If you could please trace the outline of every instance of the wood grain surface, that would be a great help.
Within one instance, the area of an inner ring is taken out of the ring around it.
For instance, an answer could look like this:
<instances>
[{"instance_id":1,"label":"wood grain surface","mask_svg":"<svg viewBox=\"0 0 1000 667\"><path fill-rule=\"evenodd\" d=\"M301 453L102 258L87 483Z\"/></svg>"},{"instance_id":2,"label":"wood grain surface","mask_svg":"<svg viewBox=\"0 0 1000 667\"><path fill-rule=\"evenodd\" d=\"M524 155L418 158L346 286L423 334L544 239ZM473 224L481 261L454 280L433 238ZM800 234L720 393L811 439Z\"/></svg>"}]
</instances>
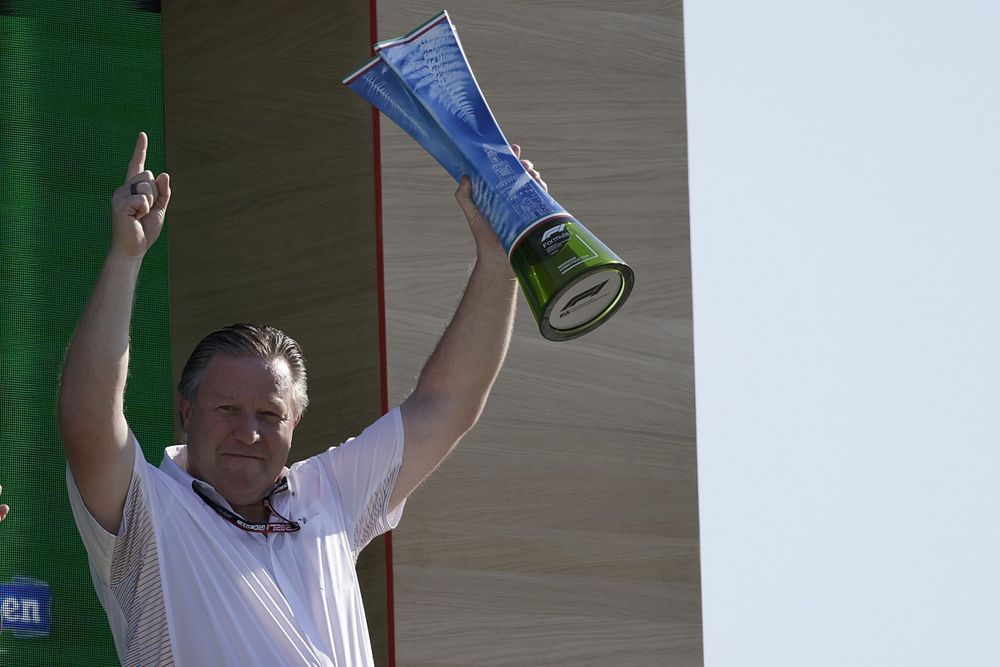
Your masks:
<instances>
[{"instance_id":1,"label":"wood grain surface","mask_svg":"<svg viewBox=\"0 0 1000 667\"><path fill-rule=\"evenodd\" d=\"M402 525L394 534L396 654L400 667L455 665L697 665L703 662L701 622L682 15L680 2L565 0L544 3L473 0L448 9L478 81L503 131L539 166L553 196L624 258L637 271L633 297L611 321L575 342L555 343L542 339L522 299L509 359L480 425L409 502ZM453 198L454 182L416 143L383 118L382 152L390 401L403 399L456 305L473 256L472 238ZM378 7L380 39L402 35L442 8L432 1L383 2Z\"/></svg>"}]
</instances>

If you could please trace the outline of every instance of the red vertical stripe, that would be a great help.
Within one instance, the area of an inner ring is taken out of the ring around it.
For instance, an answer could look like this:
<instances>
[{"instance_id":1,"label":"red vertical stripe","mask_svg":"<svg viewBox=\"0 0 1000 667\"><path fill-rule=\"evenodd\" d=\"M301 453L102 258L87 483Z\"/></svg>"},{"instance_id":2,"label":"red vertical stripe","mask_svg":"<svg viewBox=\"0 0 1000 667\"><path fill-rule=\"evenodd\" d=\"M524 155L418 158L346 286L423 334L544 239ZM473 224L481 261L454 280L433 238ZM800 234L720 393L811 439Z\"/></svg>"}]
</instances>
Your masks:
<instances>
[{"instance_id":1,"label":"red vertical stripe","mask_svg":"<svg viewBox=\"0 0 1000 667\"><path fill-rule=\"evenodd\" d=\"M380 388L381 413L385 414L388 410L388 394L385 291L383 249L381 156L380 143L380 119L378 109L372 108L375 231L376 239L376 273L378 308ZM385 556L386 590L387 653L389 667L396 667L395 641L392 531L384 535ZM370 43L374 45L378 41L377 20L377 0L369 0L370 24Z\"/></svg>"}]
</instances>

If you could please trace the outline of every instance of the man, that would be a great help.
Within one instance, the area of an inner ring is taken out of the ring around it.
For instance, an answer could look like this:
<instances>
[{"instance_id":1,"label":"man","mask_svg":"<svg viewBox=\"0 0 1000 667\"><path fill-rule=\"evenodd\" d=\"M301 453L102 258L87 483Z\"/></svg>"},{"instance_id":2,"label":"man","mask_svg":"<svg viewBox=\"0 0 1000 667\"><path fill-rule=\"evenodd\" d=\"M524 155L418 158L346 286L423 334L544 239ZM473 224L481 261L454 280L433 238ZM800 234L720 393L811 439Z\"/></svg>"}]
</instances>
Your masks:
<instances>
[{"instance_id":1,"label":"man","mask_svg":"<svg viewBox=\"0 0 1000 667\"><path fill-rule=\"evenodd\" d=\"M0 521L3 521L9 513L9 506L5 504L0 504ZM0 487L0 491L2 491L2 487Z\"/></svg>"},{"instance_id":2,"label":"man","mask_svg":"<svg viewBox=\"0 0 1000 667\"><path fill-rule=\"evenodd\" d=\"M355 439L286 469L293 433L308 403L304 361L297 343L275 328L236 324L208 335L192 353L179 384L179 406L187 444L168 448L160 469L147 465L126 421L123 406L129 354L128 336L135 285L142 259L161 231L171 194L169 175L145 171L146 135L140 132L124 184L114 193L111 248L67 353L59 399L59 422L68 462L68 485L75 518L87 548L96 589L108 615L123 665L281 665L371 665L372 655L354 567L358 553L371 539L396 525L406 499L477 421L507 350L514 313L516 282L501 245L472 202L469 179L464 179L455 195L471 226L477 259L460 305L408 398ZM530 162L522 163L538 179Z\"/></svg>"}]
</instances>

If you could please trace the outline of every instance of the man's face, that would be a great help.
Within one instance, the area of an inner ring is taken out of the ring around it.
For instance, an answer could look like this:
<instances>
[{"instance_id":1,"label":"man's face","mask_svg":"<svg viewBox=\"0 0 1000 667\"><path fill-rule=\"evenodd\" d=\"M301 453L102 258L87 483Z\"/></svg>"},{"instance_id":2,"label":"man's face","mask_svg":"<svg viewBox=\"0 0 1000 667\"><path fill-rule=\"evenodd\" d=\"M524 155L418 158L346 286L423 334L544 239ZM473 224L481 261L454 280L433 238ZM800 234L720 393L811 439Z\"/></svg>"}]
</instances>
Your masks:
<instances>
[{"instance_id":1,"label":"man's face","mask_svg":"<svg viewBox=\"0 0 1000 667\"><path fill-rule=\"evenodd\" d=\"M265 495L287 461L294 428L298 422L293 401L291 374L284 359L268 361L252 357L215 354L210 360L194 401L180 400L180 408L188 436L188 472L194 477L210 483L233 506L255 504Z\"/></svg>"}]
</instances>

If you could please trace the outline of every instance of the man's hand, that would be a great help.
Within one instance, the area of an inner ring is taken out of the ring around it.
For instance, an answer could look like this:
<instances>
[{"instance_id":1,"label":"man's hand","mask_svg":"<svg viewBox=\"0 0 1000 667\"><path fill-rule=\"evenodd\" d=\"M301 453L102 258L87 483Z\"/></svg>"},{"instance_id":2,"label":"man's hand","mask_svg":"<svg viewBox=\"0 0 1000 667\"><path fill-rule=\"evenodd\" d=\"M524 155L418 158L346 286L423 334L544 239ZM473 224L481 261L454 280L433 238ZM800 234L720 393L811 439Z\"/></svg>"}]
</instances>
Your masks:
<instances>
[{"instance_id":1,"label":"man's hand","mask_svg":"<svg viewBox=\"0 0 1000 667\"><path fill-rule=\"evenodd\" d=\"M142 258L157 239L164 223L165 214L170 197L169 174L162 173L154 179L152 172L145 169L145 163L148 139L144 132L140 132L127 171L125 183L115 191L112 200L112 252L129 258Z\"/></svg>"},{"instance_id":2,"label":"man's hand","mask_svg":"<svg viewBox=\"0 0 1000 667\"><path fill-rule=\"evenodd\" d=\"M9 511L9 507L5 504L0 504L0 521L2 521L7 515ZM2 487L0 487L0 491L2 491Z\"/></svg>"},{"instance_id":3,"label":"man's hand","mask_svg":"<svg viewBox=\"0 0 1000 667\"><path fill-rule=\"evenodd\" d=\"M498 238L486 219L473 202L471 197L472 191L471 181L467 176L463 176L455 195L458 202L466 216L476 243L478 256L482 260L494 258L501 258L503 262L507 263L506 255ZM520 145L512 144L511 148L515 157L519 159L527 172L547 191L547 186L530 160L520 159L521 149Z\"/></svg>"}]
</instances>

